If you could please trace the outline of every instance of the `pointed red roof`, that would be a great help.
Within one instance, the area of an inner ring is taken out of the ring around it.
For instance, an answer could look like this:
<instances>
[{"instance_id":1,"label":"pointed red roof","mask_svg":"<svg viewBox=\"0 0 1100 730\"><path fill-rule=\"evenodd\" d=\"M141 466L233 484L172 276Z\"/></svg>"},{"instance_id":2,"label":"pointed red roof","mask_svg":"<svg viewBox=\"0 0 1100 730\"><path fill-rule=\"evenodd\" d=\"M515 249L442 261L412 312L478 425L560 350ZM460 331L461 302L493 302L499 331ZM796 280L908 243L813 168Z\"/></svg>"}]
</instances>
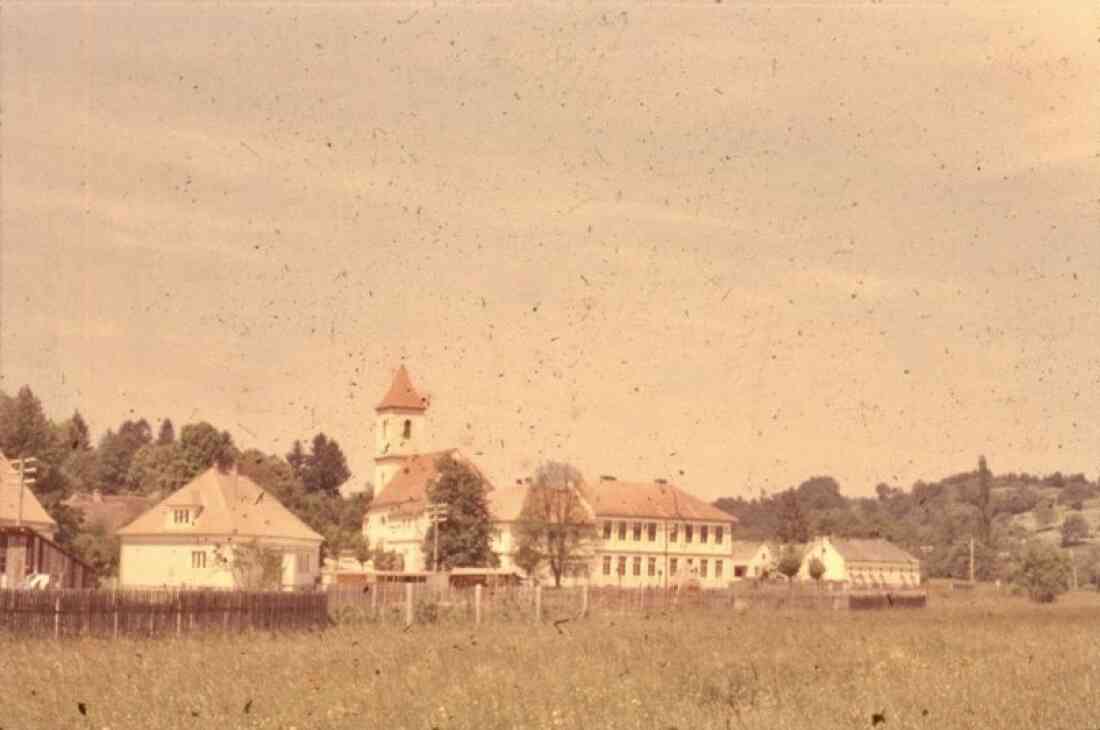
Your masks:
<instances>
[{"instance_id":1,"label":"pointed red roof","mask_svg":"<svg viewBox=\"0 0 1100 730\"><path fill-rule=\"evenodd\" d=\"M405 366L401 365L396 372L390 387L383 399L375 408L379 411L391 408L422 411L427 409L427 399L419 394L413 385Z\"/></svg>"}]
</instances>

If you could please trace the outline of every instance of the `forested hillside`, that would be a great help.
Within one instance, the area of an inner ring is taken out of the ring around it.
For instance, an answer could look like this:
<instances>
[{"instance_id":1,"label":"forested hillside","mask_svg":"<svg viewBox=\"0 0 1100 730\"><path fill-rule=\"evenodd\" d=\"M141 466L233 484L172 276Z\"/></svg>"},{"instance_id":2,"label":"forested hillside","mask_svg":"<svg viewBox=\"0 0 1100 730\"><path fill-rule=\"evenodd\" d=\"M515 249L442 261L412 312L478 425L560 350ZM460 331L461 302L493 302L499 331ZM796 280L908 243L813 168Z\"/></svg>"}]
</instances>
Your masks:
<instances>
[{"instance_id":1,"label":"forested hillside","mask_svg":"<svg viewBox=\"0 0 1100 730\"><path fill-rule=\"evenodd\" d=\"M138 494L153 497L166 496L212 465L235 465L326 538L326 549L352 548L364 554L361 529L362 518L370 500L370 490L345 499L339 489L351 476L340 444L319 432L306 446L296 441L285 457L252 449L240 450L229 432L204 421L185 424L177 431L171 419L162 419L155 431L146 418L138 417L109 428L95 441L89 425L78 411L62 421L53 421L31 389L25 385L14 397L0 391L0 450L9 460L31 455L39 460L38 480L31 488L59 526L57 541L96 565L102 576L112 575L117 567L117 542L99 525L87 523L82 512L62 503L75 493L98 491L106 495Z\"/></svg>"},{"instance_id":2,"label":"forested hillside","mask_svg":"<svg viewBox=\"0 0 1100 730\"><path fill-rule=\"evenodd\" d=\"M976 574L979 579L1007 578L1012 574L1020 547L1032 537L1053 542L1072 550L1076 560L1090 579L1100 572L1100 550L1089 541L1100 525L1100 487L1082 474L1064 475L1058 472L1044 476L1021 473L992 474L982 458L977 469L930 482L918 481L908 490L880 482L873 497L846 497L834 478L820 475L782 492L750 499L735 497L717 499L715 505L740 519L734 534L741 539L772 539L802 543L814 535L825 534L843 537L882 537L905 547L924 561L926 572L933 577L967 577L969 570L969 541L974 537Z\"/></svg>"}]
</instances>

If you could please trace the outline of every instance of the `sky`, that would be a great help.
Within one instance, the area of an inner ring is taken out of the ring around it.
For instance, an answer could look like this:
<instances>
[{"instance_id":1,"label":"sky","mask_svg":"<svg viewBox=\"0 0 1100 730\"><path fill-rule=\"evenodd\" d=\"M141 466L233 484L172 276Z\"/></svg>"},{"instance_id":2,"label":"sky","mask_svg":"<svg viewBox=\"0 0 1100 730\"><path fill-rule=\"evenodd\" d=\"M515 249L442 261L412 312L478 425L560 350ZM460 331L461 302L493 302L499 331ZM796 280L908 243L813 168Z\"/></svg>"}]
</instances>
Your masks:
<instances>
[{"instance_id":1,"label":"sky","mask_svg":"<svg viewBox=\"0 0 1100 730\"><path fill-rule=\"evenodd\" d=\"M0 24L0 388L9 393L28 383L58 420L79 407L97 435L127 418L207 420L232 432L238 445L278 453L321 430L341 442L358 483L372 479L374 408L401 362L432 400L427 441L437 448L459 447L501 485L551 459L571 462L589 477L668 478L706 499L774 493L814 475L833 475L847 494L871 494L879 481L903 486L974 468L981 453L995 472L1100 472L1100 6L1093 2L727 2L671 3L78 3L4 4Z\"/></svg>"}]
</instances>

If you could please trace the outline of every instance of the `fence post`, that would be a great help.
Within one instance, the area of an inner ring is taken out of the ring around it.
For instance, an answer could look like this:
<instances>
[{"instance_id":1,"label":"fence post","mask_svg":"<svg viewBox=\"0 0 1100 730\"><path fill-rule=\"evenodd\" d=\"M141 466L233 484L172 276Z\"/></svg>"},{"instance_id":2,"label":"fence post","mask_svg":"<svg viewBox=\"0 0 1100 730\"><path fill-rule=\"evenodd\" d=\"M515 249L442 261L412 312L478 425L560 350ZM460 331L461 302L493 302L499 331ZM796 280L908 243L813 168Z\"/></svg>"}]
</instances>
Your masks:
<instances>
[{"instance_id":1,"label":"fence post","mask_svg":"<svg viewBox=\"0 0 1100 730\"><path fill-rule=\"evenodd\" d=\"M481 622L481 608L482 588L482 584L476 584L474 588L474 602L475 622L475 626L480 626Z\"/></svg>"},{"instance_id":2,"label":"fence post","mask_svg":"<svg viewBox=\"0 0 1100 730\"><path fill-rule=\"evenodd\" d=\"M374 619L378 620L378 611L377 607L378 601L378 591L381 584L377 583L371 586L371 612Z\"/></svg>"},{"instance_id":3,"label":"fence post","mask_svg":"<svg viewBox=\"0 0 1100 730\"><path fill-rule=\"evenodd\" d=\"M60 620L61 598L59 593L55 600L54 609L54 638L58 640L60 632Z\"/></svg>"},{"instance_id":4,"label":"fence post","mask_svg":"<svg viewBox=\"0 0 1100 730\"><path fill-rule=\"evenodd\" d=\"M587 617L589 609L589 586L586 582L582 587L582 596L581 617Z\"/></svg>"},{"instance_id":5,"label":"fence post","mask_svg":"<svg viewBox=\"0 0 1100 730\"><path fill-rule=\"evenodd\" d=\"M112 591L113 607L113 637L117 640L119 629L119 618L118 595L117 590Z\"/></svg>"},{"instance_id":6,"label":"fence post","mask_svg":"<svg viewBox=\"0 0 1100 730\"><path fill-rule=\"evenodd\" d=\"M176 620L177 636L180 636L182 632L182 613L181 596L179 592L177 592L176 599Z\"/></svg>"},{"instance_id":7,"label":"fence post","mask_svg":"<svg viewBox=\"0 0 1100 730\"><path fill-rule=\"evenodd\" d=\"M538 584L535 588L534 598L535 600L535 623L541 623L542 617L542 586Z\"/></svg>"},{"instance_id":8,"label":"fence post","mask_svg":"<svg viewBox=\"0 0 1100 730\"><path fill-rule=\"evenodd\" d=\"M413 625L414 616L413 603L414 587L413 583L405 583L405 624L407 627Z\"/></svg>"}]
</instances>

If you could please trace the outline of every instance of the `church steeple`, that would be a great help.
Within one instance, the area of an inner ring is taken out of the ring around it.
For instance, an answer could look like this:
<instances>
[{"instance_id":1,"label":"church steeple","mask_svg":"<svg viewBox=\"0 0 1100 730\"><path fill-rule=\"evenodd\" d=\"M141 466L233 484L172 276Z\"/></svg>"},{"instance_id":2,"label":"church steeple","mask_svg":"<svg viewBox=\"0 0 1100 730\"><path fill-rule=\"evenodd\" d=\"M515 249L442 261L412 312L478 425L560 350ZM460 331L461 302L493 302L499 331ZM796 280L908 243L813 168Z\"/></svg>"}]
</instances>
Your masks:
<instances>
[{"instance_id":1,"label":"church steeple","mask_svg":"<svg viewBox=\"0 0 1100 730\"><path fill-rule=\"evenodd\" d=\"M376 407L376 417L375 496L379 494L397 471L404 459L419 452L419 447L423 442L423 432L429 400L417 391L405 366L401 364L395 373L388 391Z\"/></svg>"}]
</instances>

